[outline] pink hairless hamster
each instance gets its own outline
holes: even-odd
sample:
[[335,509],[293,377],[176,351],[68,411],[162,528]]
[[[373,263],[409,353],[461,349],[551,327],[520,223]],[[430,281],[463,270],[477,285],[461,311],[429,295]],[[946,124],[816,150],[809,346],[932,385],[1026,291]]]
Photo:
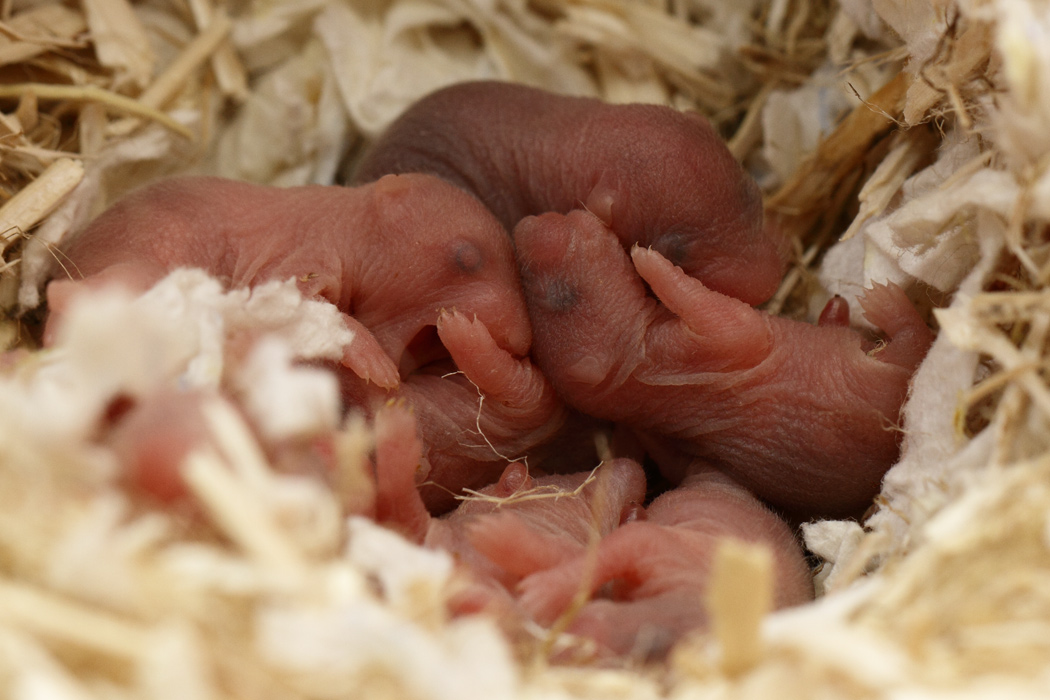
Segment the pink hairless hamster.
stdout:
[[[419,331],[436,323],[439,310],[454,307],[481,318],[500,346],[520,356],[528,353],[531,332],[517,285],[511,249],[495,233],[499,226],[475,203],[436,178],[412,175],[389,177],[362,189],[318,186],[275,188],[216,178],[174,178],[133,192],[96,218],[64,251],[65,268],[94,286],[113,279],[143,290],[177,267],[202,267],[234,288],[295,277],[305,295],[322,297],[346,312],[345,321],[357,333],[344,361],[358,374],[388,389],[398,384],[397,363]],[[61,310],[65,296],[83,282],[57,280],[48,289],[51,311]]]
[[479,82],[451,85],[420,100],[395,121],[364,158],[354,176],[354,182],[369,182],[387,173],[426,172],[436,174],[478,196],[510,231],[522,217],[550,211],[564,213],[583,206],[604,220],[625,245],[652,247],[710,288],[754,304],[767,300],[779,284],[783,270],[780,241],[773,229],[764,227],[760,192],[702,116],[655,105],[611,105],[595,99],[562,96],[511,83]]
[[646,445],[671,480],[682,480],[698,459],[720,469],[770,503],[804,517],[855,515],[872,502],[884,473],[898,455],[898,416],[912,373],[925,354],[933,336],[903,292],[895,286],[877,286],[862,299],[867,318],[890,336],[885,347],[868,348],[859,333],[843,325],[842,304],[834,307],[822,327],[775,317],[712,290],[687,275],[655,250],[635,247],[628,256],[603,221],[579,209],[567,215],[549,214],[523,220],[515,230],[517,252],[534,331],[533,358],[567,403],[589,414],[627,424],[641,433]]
[[[419,409],[432,478],[451,491],[481,483],[506,463],[500,454],[519,454],[556,432],[565,411],[528,357],[531,333],[510,241],[500,225],[476,199],[434,176],[413,174],[388,176],[360,188],[313,186],[280,189],[215,178],[182,178],[166,180],[132,193],[98,217],[64,250],[63,265],[83,279],[52,281],[48,289],[50,332],[61,322],[62,309],[82,288],[116,282],[143,291],[176,267],[201,267],[235,288],[294,277],[304,295],[321,297],[338,306],[355,337],[344,353],[342,379],[368,411],[399,395]],[[441,361],[444,373],[450,358],[460,372],[447,378],[424,370],[428,362]],[[480,426],[487,439],[464,439]],[[488,398],[481,406],[479,390]]]
[[518,586],[520,604],[538,623],[548,624],[572,608],[581,586],[586,585],[592,594],[601,591],[574,616],[568,631],[595,639],[604,653],[639,655],[648,658],[660,657],[687,633],[708,626],[707,610],[703,603],[716,550],[723,537],[767,546],[773,558],[774,606],[778,608],[801,604],[813,598],[812,580],[803,553],[786,524],[726,475],[713,471],[695,472],[675,489],[657,497],[646,510],[645,517],[623,525],[602,539],[593,561],[579,557],[524,578]]
[[425,509],[414,485],[413,473],[424,448],[416,436],[415,416],[403,406],[389,403],[376,413],[376,519],[417,541],[449,551],[483,577],[510,588],[528,573],[554,566],[582,554],[594,531],[602,537],[639,514],[646,494],[646,480],[641,466],[629,459],[614,459],[594,472],[533,476],[522,461],[506,465],[497,480],[469,496],[464,495],[457,509],[441,518],[432,518]]
[[812,585],[805,559],[788,526],[728,477],[717,472],[698,470],[676,489],[658,497],[647,509],[642,506],[646,488],[643,470],[633,459],[613,459],[592,472],[532,477],[523,463],[510,464],[499,479],[444,518],[430,518],[412,487],[412,470],[422,448],[414,439],[413,416],[401,407],[387,406],[377,414],[377,518],[430,547],[445,549],[471,574],[470,583],[451,601],[455,612],[494,611],[512,634],[516,624],[529,617],[547,626],[571,609],[581,591],[593,597],[574,619],[569,630],[597,641],[602,654],[641,653],[648,657],[660,657],[683,635],[708,624],[703,599],[719,538],[728,537],[767,545],[773,555],[775,604],[780,608],[812,599]]

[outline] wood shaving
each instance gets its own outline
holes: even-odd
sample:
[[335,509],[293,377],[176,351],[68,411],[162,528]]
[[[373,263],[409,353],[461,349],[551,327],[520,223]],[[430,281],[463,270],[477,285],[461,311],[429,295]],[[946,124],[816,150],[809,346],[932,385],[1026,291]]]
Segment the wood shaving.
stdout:
[[0,208],[0,250],[0,254],[9,247],[12,242],[23,236],[45,217],[55,206],[79,184],[84,174],[82,165],[75,160],[64,158],[56,161],[27,186],[20,191]]
[[127,0],[85,0],[84,5],[85,16],[100,65],[116,70],[121,75],[117,84],[128,82],[141,89],[150,83],[157,58],[150,44],[149,38],[143,25]]
[[587,486],[597,480],[597,475],[603,464],[599,463],[588,475],[583,482],[574,489],[567,490],[555,485],[540,485],[530,489],[517,491],[506,497],[493,496],[481,493],[472,489],[463,489],[465,496],[455,496],[458,501],[477,501],[489,503],[499,506],[536,500],[556,500],[580,495]]
[[46,52],[54,47],[77,48],[84,46],[84,42],[78,38],[88,27],[81,13],[58,4],[49,4],[40,6],[19,14],[0,26],[0,65],[16,64],[27,61]]
[[706,603],[712,617],[711,632],[719,647],[721,668],[728,676],[737,676],[751,669],[761,658],[763,653],[760,624],[773,608],[773,555],[767,547],[724,539],[719,545],[712,566],[712,575]]

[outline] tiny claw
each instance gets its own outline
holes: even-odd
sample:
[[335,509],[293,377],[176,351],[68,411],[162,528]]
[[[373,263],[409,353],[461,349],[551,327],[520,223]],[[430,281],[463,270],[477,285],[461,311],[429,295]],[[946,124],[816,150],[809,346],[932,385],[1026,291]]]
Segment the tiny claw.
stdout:
[[371,331],[351,316],[343,313],[343,319],[346,326],[353,334],[353,339],[344,348],[341,364],[352,371],[363,380],[373,383],[384,389],[393,389],[399,387],[400,379],[397,367],[381,347]]
[[517,461],[507,466],[497,483],[496,492],[498,496],[506,498],[518,492],[532,488],[533,481],[529,474],[527,466],[523,462]]
[[827,303],[821,313],[818,320],[817,325],[823,327],[848,327],[850,322],[850,311],[848,302],[839,295],[834,295]]
[[388,398],[383,404],[383,409],[403,411],[413,416],[416,408],[403,397],[395,396],[396,397]]
[[396,389],[400,383],[400,378],[397,370],[387,356],[369,356],[355,347],[355,343],[351,342],[344,349],[341,364],[351,370],[364,381],[373,383],[383,389]]
[[624,525],[633,522],[647,520],[647,511],[641,504],[635,503],[629,503],[623,509],[620,516],[619,524]]

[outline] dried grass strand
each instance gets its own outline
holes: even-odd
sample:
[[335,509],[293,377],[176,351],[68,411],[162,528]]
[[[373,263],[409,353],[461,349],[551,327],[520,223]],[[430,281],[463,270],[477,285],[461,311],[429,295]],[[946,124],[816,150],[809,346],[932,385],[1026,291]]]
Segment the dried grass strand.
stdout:
[[93,85],[61,85],[37,83],[20,83],[0,86],[0,98],[21,97],[27,93],[34,92],[38,99],[51,100],[64,100],[99,104],[113,111],[141,118],[158,123],[173,132],[190,140],[195,138],[193,132],[163,112],[139,101]]

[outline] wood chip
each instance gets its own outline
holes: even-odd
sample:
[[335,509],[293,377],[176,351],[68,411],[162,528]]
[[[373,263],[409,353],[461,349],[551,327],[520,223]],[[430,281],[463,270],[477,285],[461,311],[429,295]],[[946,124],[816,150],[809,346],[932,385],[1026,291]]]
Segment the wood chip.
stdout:
[[118,71],[120,77],[143,89],[151,81],[157,59],[143,25],[127,0],[82,0],[97,57],[102,65]]
[[303,579],[306,564],[303,554],[277,523],[264,502],[266,491],[274,487],[273,477],[265,456],[248,427],[236,412],[224,402],[217,400],[205,404],[203,410],[215,440],[225,459],[206,451],[195,452],[187,458],[184,476],[187,483],[207,507],[216,521],[243,550],[274,571],[295,580]]
[[187,44],[179,55],[155,81],[139,96],[139,101],[148,108],[159,109],[167,105],[185,86],[187,79],[202,64],[211,57],[228,35],[233,25],[229,18],[224,12],[216,12],[205,30]]
[[957,113],[962,117],[966,117],[965,109],[957,96],[959,86],[970,78],[978,67],[988,62],[991,50],[991,25],[980,22],[969,26],[955,42],[944,38],[942,57],[918,68],[918,75],[909,87],[903,112],[904,123],[914,126],[927,119],[929,110],[946,98],[952,101]]
[[83,651],[115,657],[124,661],[135,661],[148,644],[149,630],[92,606],[58,596],[42,589],[5,579],[0,579],[0,621],[54,641],[73,645]]
[[40,55],[54,47],[75,48],[81,46],[84,42],[74,38],[87,30],[87,23],[80,12],[59,4],[51,4],[37,7],[14,16],[9,22],[0,24],[0,66],[23,62]]
[[905,132],[901,132],[901,136],[864,185],[858,195],[860,210],[846,231],[838,240],[842,241],[849,240],[871,219],[884,211],[905,181],[915,170],[921,161],[928,158],[936,147],[936,136],[927,129],[916,128]]
[[842,181],[860,165],[872,143],[896,125],[894,120],[903,107],[903,100],[911,80],[901,72],[869,99],[858,105],[821,144],[815,153],[800,166],[797,172],[768,202],[768,208],[792,216],[804,217],[818,212],[835,192]]
[[82,102],[95,102],[117,112],[133,115],[159,123],[172,131],[190,139],[194,138],[193,132],[164,113],[141,102],[110,91],[89,85],[79,86],[36,83],[22,83],[20,84],[0,85],[0,97],[18,97],[30,92],[34,93],[38,99],[75,101]]
[[761,620],[772,610],[773,596],[773,559],[768,547],[724,538],[717,546],[707,591],[707,607],[711,621],[711,628],[721,650],[721,666],[728,675],[736,675],[751,668],[760,660],[763,650],[760,633]]
[[[247,71],[228,38],[225,38],[222,43],[218,46],[210,58],[211,64],[220,88],[224,94],[239,102],[246,101],[250,94],[248,83]],[[202,31],[211,25],[216,11],[211,0],[188,0],[197,28]]]
[[67,157],[56,161],[37,178],[0,208],[0,253],[4,252],[16,240],[27,233],[60,203],[84,177],[84,168],[79,161]]
[[185,482],[205,506],[215,522],[243,551],[276,574],[287,576],[289,581],[302,580],[305,570],[305,562],[293,544],[281,531],[249,489],[236,479],[227,465],[213,454],[197,451],[186,457],[182,473]]

